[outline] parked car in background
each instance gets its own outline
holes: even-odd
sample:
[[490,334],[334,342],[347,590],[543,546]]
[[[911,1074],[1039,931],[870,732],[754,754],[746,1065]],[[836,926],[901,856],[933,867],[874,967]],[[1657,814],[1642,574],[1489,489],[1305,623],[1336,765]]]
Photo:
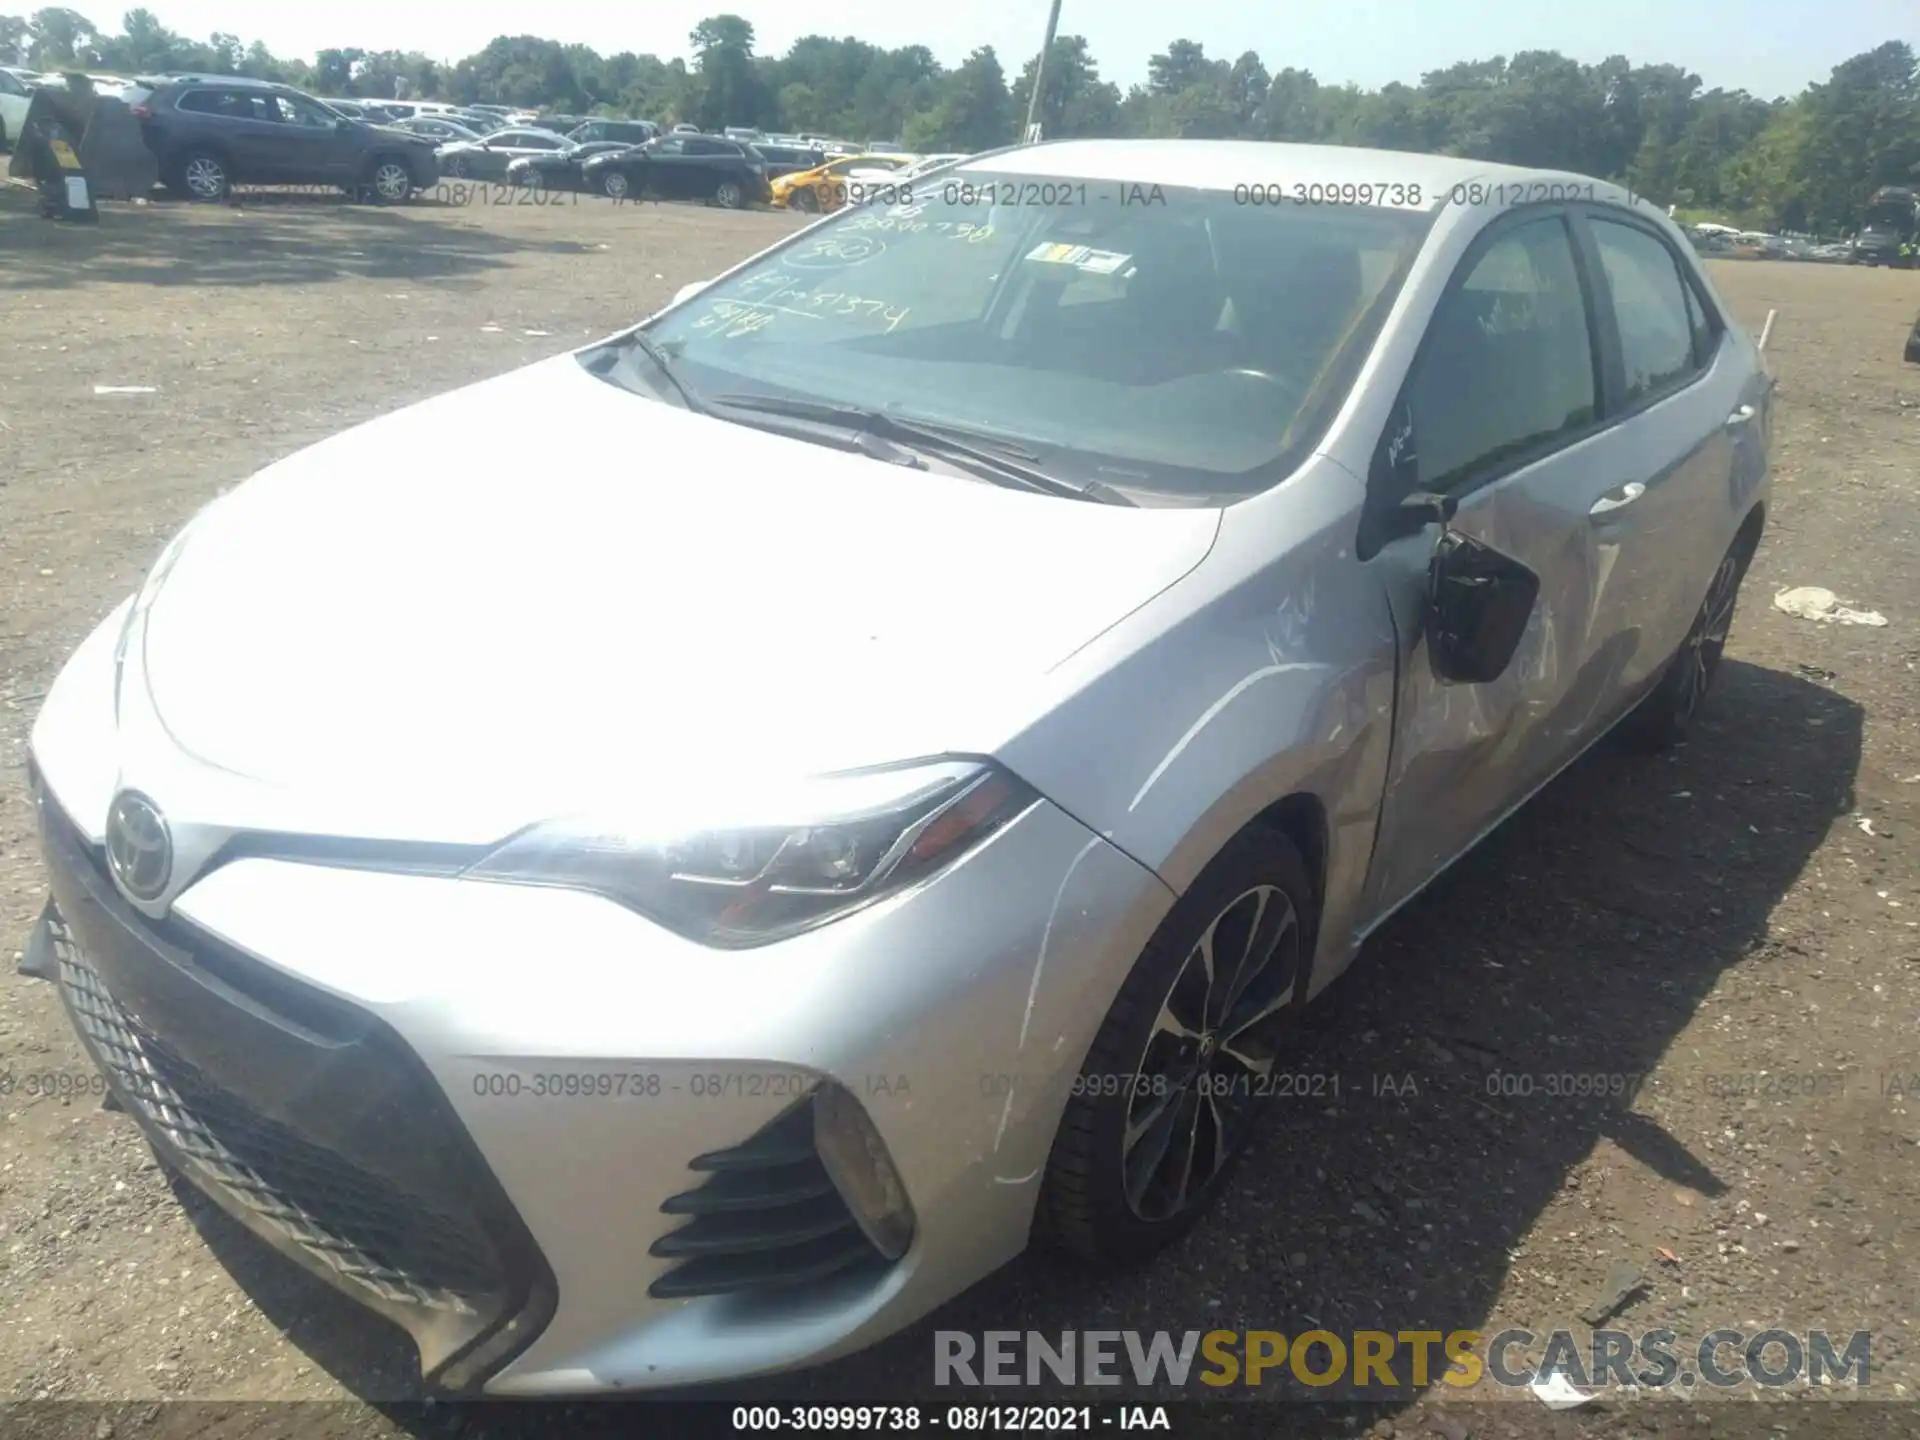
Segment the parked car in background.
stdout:
[[592,117],[576,115],[559,115],[545,114],[525,123],[522,128],[532,128],[546,130],[564,137],[573,130],[588,122]]
[[565,150],[545,154],[521,156],[510,162],[504,175],[509,184],[556,190],[591,190],[582,173],[584,164],[597,156],[623,152],[633,147],[621,141],[595,141],[577,145]]
[[[1393,915],[1609,734],[1660,751],[1716,710],[1708,744],[1761,743],[1781,717],[1765,684],[1711,693],[1771,497],[1773,377],[1670,220],[1614,183],[1472,159],[1281,143],[1089,140],[1026,146],[973,158],[956,175],[990,194],[1049,189],[1074,203],[985,208],[935,193],[880,245],[860,209],[793,233],[612,337],[394,412],[284,458],[199,511],[59,669],[21,757],[51,892],[19,964],[51,985],[115,1098],[176,1176],[310,1272],[413,1336],[428,1389],[515,1398],[721,1386],[847,1355],[922,1319],[1037,1243],[1070,1250],[1104,1276],[1143,1264],[1252,1187],[1234,1164],[1286,1118],[1264,1089],[1309,1055],[1297,1023]],[[1670,826],[1665,776],[1621,758],[1610,830]],[[1514,988],[1439,936],[1427,969],[1456,1012]],[[1363,174],[1374,204],[1248,206],[1244,194],[1338,193]],[[1581,198],[1519,207],[1434,203],[1464,186]],[[806,612],[796,643],[742,648],[783,604]],[[460,623],[449,598],[500,595],[510,623]],[[1745,815],[1703,786],[1692,834]],[[1551,822],[1578,841],[1585,786],[1558,794]],[[92,1215],[93,1236],[159,1220],[120,1209]],[[936,555],[975,556],[992,574],[955,582]],[[1188,1284],[1191,1257],[1127,1285]],[[1504,876],[1487,863],[1472,888],[1497,910]],[[1341,1238],[1300,1233],[1337,1267]]]
[[892,177],[897,181],[904,182],[960,162],[967,158],[966,153],[952,152],[925,155],[901,169]]
[[437,179],[439,171],[431,141],[341,115],[316,99],[287,86],[235,76],[177,75],[135,80],[124,96],[158,162],[160,179],[172,192],[197,201],[223,200],[235,184],[327,184],[381,203],[402,203]]
[[561,153],[572,148],[571,142],[550,130],[534,127],[509,127],[470,141],[457,141],[441,145],[439,152],[440,166],[447,176],[463,179],[503,179],[511,162],[521,157]]
[[682,122],[673,125],[671,133],[685,135],[702,133],[697,125]]
[[[845,206],[851,198],[858,198],[863,186],[884,184],[893,177],[893,173],[912,163],[916,157],[900,155],[860,154],[831,160],[810,170],[783,175],[773,182],[771,200],[773,205],[809,212],[830,212]],[[861,179],[852,178],[855,171],[865,172]]]
[[393,122],[393,128],[432,140],[436,145],[443,146],[452,143],[474,143],[484,140],[486,134],[449,118],[437,116],[415,116]]
[[595,119],[582,124],[567,132],[565,138],[577,144],[616,141],[630,145],[644,143],[659,136],[661,128],[652,122],[640,120]]
[[769,200],[766,163],[752,147],[716,136],[673,133],[621,152],[593,157],[581,168],[587,188],[617,199],[641,197],[684,200],[707,200],[731,209]]
[[752,147],[764,159],[769,180],[817,167],[826,162],[823,153],[816,148],[773,142],[758,142]]
[[10,151],[24,127],[31,102],[31,89],[13,70],[0,71],[0,150]]

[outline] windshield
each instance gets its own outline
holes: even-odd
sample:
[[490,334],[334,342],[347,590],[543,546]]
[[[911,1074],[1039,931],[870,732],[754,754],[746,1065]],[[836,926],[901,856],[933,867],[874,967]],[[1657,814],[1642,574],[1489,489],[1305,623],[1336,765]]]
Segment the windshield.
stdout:
[[1911,203],[1884,202],[1870,207],[1865,213],[1863,229],[1875,232],[1902,232],[1915,224],[1915,206]]
[[690,387],[710,394],[758,392],[894,412],[996,436],[1033,452],[1049,471],[1196,504],[1220,504],[1265,490],[1302,461],[1343,398],[1432,222],[1428,212],[1353,206],[1261,206],[1236,203],[1234,194],[966,171],[935,180],[910,203],[857,205],[702,292],[646,327]]

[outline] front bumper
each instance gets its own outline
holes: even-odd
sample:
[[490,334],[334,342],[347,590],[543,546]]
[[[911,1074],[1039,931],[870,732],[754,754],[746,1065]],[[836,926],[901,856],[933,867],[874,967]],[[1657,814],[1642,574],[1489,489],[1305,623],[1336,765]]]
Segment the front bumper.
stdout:
[[[578,1394],[709,1382],[807,1365],[864,1347],[959,1293],[1025,1247],[1042,1173],[1072,1080],[1119,983],[1174,898],[1154,876],[1045,802],[921,889],[782,944],[747,953],[706,951],[592,895],[224,851],[159,921],[134,912],[108,879],[98,847],[108,799],[120,783],[138,784],[171,814],[219,824],[176,761],[158,780],[120,753],[98,711],[107,646],[92,642],[54,686],[35,732],[62,995],[84,1042],[157,1147],[203,1190],[275,1246],[412,1334],[430,1384],[507,1395]],[[893,1264],[860,1249],[803,1138],[809,1097],[831,1080],[860,1101],[891,1157],[918,1221],[910,1249]]]
[[121,899],[100,853],[38,782],[33,786],[54,903],[45,921],[62,999],[84,1046],[154,1145],[187,1178],[260,1237],[413,1335],[425,1374],[447,1389],[463,1389],[501,1363],[543,1329],[554,1308],[555,1278],[429,1072],[391,1029],[366,1012],[296,983],[191,925],[148,922]]

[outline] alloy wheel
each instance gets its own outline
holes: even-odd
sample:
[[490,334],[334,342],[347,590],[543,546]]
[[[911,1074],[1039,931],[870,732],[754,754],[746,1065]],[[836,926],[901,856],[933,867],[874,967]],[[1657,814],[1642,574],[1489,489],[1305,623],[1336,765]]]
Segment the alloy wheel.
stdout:
[[1178,970],[1161,1004],[1132,1080],[1121,1154],[1124,1196],[1134,1215],[1150,1224],[1171,1219],[1201,1199],[1239,1148],[1273,1069],[1299,969],[1303,927],[1286,891],[1264,883],[1246,890],[1226,905],[1200,935]]
[[622,199],[627,195],[629,186],[626,176],[617,170],[609,170],[603,178],[602,187],[606,195],[617,200]]
[[193,196],[203,199],[218,199],[224,194],[227,187],[227,178],[223,167],[211,157],[197,156],[187,162],[184,171],[184,180],[187,188]]
[[715,191],[715,199],[721,207],[732,209],[741,207],[743,197],[743,192],[737,182],[721,182]]
[[1704,698],[1720,660],[1729,635],[1738,595],[1741,567],[1738,552],[1729,552],[1716,571],[1703,604],[1683,644],[1681,655],[1680,691],[1677,708],[1683,717],[1691,717]]
[[373,187],[381,199],[390,202],[405,200],[411,192],[412,186],[410,173],[399,162],[387,161],[376,167],[372,179]]

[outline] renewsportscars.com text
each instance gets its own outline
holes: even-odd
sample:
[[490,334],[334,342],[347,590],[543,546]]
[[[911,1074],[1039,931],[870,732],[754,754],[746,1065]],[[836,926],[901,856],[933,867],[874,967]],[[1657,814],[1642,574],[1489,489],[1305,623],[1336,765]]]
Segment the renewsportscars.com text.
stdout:
[[1313,1390],[1419,1391],[1436,1382],[1464,1391],[1487,1385],[1502,1389],[1524,1387],[1557,1374],[1581,1388],[1722,1390],[1751,1385],[1777,1390],[1805,1378],[1815,1384],[1869,1386],[1872,1334],[1771,1329],[1749,1332],[1727,1327],[1687,1340],[1670,1330],[1596,1330],[1583,1342],[1569,1332],[1423,1330],[1334,1332],[1316,1329],[1290,1336],[1278,1331],[1185,1331],[984,1332],[936,1331],[934,1338],[934,1382],[943,1387],[1039,1385],[1253,1387],[1303,1386]]

